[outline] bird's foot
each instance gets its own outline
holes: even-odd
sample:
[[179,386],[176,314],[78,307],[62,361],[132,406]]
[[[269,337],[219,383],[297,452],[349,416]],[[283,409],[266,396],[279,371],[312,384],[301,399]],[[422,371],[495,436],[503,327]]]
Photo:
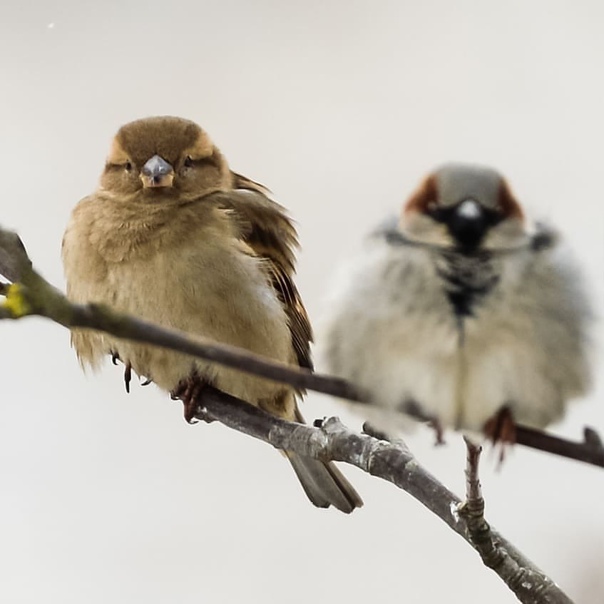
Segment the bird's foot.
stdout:
[[446,441],[444,439],[444,431],[441,423],[438,419],[434,418],[429,421],[428,424],[429,427],[434,430],[435,436],[435,446],[441,446],[446,444]]
[[172,400],[180,400],[183,402],[184,414],[184,419],[190,424],[197,423],[196,416],[200,405],[201,397],[203,390],[208,384],[197,375],[193,374],[179,383],[170,393]]
[[494,446],[499,446],[499,465],[504,461],[506,452],[506,447],[516,443],[516,423],[512,412],[510,408],[505,406],[486,422],[483,429],[486,437],[491,441]]

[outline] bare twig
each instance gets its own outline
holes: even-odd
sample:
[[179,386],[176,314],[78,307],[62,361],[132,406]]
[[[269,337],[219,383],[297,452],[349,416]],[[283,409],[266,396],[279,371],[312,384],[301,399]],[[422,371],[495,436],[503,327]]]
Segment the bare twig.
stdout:
[[[2,286],[1,293],[7,297],[0,309],[0,318],[19,318],[30,315],[44,316],[66,327],[98,329],[119,337],[138,341],[197,356],[270,379],[352,400],[363,401],[364,397],[345,381],[333,377],[317,375],[268,360],[233,347],[191,338],[185,333],[167,329],[118,313],[99,305],[75,305],[34,271],[23,245],[16,235],[0,229],[0,273],[13,282],[10,286]],[[405,490],[438,516],[483,555],[470,530],[470,520],[459,514],[460,500],[420,466],[406,447],[349,431],[335,418],[325,421],[320,428],[288,422],[267,414],[243,401],[207,386],[203,391],[202,407],[198,411],[198,417],[206,421],[217,420],[232,428],[265,441],[278,448],[321,459],[348,462]],[[500,549],[522,574],[522,592],[525,604],[569,604],[569,598],[508,542],[489,529],[493,547]],[[507,579],[501,574],[508,565],[492,564],[492,568],[512,587],[515,578]],[[595,440],[591,438],[588,446],[593,449]]]
[[[4,306],[0,306],[0,318],[19,318],[30,315],[44,316],[68,328],[88,328],[103,331],[121,338],[129,339],[185,353],[276,381],[286,383],[300,389],[306,389],[357,402],[368,403],[369,397],[348,382],[340,378],[313,373],[305,369],[286,365],[229,345],[217,343],[200,337],[192,338],[184,332],[161,327],[140,319],[116,312],[105,306],[96,304],[80,305],[70,303],[61,292],[48,283],[34,270],[20,238],[14,233],[0,229],[0,273],[19,285],[6,288],[0,293],[8,296]],[[604,467],[604,447],[593,439],[577,443],[518,425],[516,436],[518,444],[598,466]]]
[[538,569],[517,559],[509,548],[489,525],[484,516],[485,506],[478,474],[480,456],[482,449],[466,438],[467,455],[466,478],[466,500],[459,509],[459,514],[465,519],[469,540],[477,551],[485,565],[496,572],[521,602],[525,603],[542,602],[572,602],[549,578]]
[[[585,427],[584,442],[575,442],[534,429],[522,426],[516,426],[516,442],[525,446],[553,454],[598,466],[604,467],[604,448],[601,440],[597,432],[593,428]],[[596,436],[590,439],[590,435]]]
[[20,282],[25,275],[32,270],[32,264],[28,256],[25,248],[19,236],[14,232],[0,228],[0,274],[13,283]]
[[285,421],[211,387],[207,387],[202,392],[201,407],[197,415],[198,419],[208,421],[218,420],[229,427],[271,444],[277,448],[289,450],[326,461],[337,461],[349,463],[372,475],[390,482],[407,492],[442,520],[473,547],[479,553],[485,564],[498,574],[523,604],[572,604],[571,600],[554,583],[508,541],[488,526],[483,515],[484,507],[477,475],[479,447],[474,449],[474,462],[467,464],[475,470],[468,470],[468,501],[463,506],[459,499],[424,468],[419,463],[403,443],[393,443],[350,431],[336,418],[325,419],[319,428]]

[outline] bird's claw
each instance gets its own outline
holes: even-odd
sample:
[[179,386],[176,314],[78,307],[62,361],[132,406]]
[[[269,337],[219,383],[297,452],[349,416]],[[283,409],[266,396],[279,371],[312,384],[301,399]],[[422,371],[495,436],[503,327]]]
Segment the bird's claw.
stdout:
[[[124,381],[126,392],[130,394],[130,385],[132,378],[132,367],[129,362],[125,363],[124,370]],[[111,361],[114,365],[118,366],[118,361],[122,361],[118,353],[112,350],[111,355]],[[142,385],[146,385],[152,381],[147,379],[146,382]]]
[[486,422],[484,428],[484,435],[492,442],[493,446],[499,446],[499,464],[501,465],[505,458],[507,447],[516,443],[516,423],[511,409],[507,406],[505,406]]
[[200,404],[201,395],[206,383],[196,375],[192,375],[179,383],[177,386],[170,394],[172,400],[180,400],[183,402],[184,416],[185,421],[190,424],[198,423],[196,417]]
[[127,363],[124,368],[124,380],[125,388],[127,393],[130,393],[130,385],[132,378],[132,367],[130,363]]

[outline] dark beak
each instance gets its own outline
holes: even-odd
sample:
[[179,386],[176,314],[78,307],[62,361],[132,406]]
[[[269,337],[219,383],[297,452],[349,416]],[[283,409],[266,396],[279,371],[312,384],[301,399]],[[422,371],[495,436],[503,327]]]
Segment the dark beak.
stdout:
[[492,224],[491,218],[481,204],[472,199],[467,199],[458,204],[453,210],[447,221],[448,228],[452,236],[461,247],[468,250],[472,250],[478,247],[487,230]]
[[147,161],[142,168],[140,176],[144,187],[148,188],[161,187],[172,187],[174,175],[174,170],[171,164],[163,159],[162,157],[156,154]]

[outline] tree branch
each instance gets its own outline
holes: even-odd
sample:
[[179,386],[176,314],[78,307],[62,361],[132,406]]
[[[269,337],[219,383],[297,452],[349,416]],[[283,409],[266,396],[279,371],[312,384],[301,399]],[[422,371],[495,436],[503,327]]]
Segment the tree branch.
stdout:
[[[199,337],[192,338],[184,332],[161,327],[137,318],[116,312],[105,306],[96,304],[80,305],[70,303],[61,292],[44,280],[33,268],[24,246],[17,234],[0,229],[0,273],[12,281],[13,285],[0,287],[0,295],[6,295],[6,301],[0,308],[0,319],[10,318],[15,319],[30,315],[44,316],[68,328],[88,328],[103,331],[115,336],[182,352],[279,382],[286,383],[300,389],[306,389],[357,402],[368,403],[370,398],[346,381],[336,377],[312,373],[308,370],[276,362],[238,348]],[[604,468],[604,447],[598,437],[586,439],[582,442],[575,442],[518,425],[515,439],[518,444]],[[587,428],[589,434],[596,434],[593,429]]]
[[33,270],[32,263],[20,238],[15,232],[10,231],[0,228],[0,273],[13,283],[20,282],[24,276]]
[[[392,483],[406,491],[428,508],[477,550],[487,565],[493,569],[525,604],[572,604],[568,597],[547,577],[507,541],[488,526],[477,503],[482,501],[476,475],[468,470],[468,504],[460,509],[460,500],[423,468],[402,442],[390,443],[350,431],[336,418],[328,419],[318,428],[285,421],[270,415],[249,404],[210,387],[206,387],[202,391],[197,417],[206,421],[218,420],[225,425],[278,447],[326,461],[332,460],[345,462]],[[230,346],[217,344],[201,338],[191,338],[185,333],[167,329],[121,314],[101,305],[76,305],[69,302],[64,295],[35,272],[19,237],[0,228],[0,273],[10,280],[11,284],[0,284],[0,294],[6,298],[0,309],[0,318],[16,319],[30,315],[44,316],[66,327],[97,329],[119,337],[159,346],[223,364],[270,379],[356,401],[367,400],[353,386],[338,378],[318,375],[274,362]],[[589,447],[590,454],[603,447],[591,431],[585,442],[576,447]],[[538,433],[549,443],[563,440]],[[488,535],[484,543],[478,535]]]
[[[402,441],[392,443],[350,431],[336,417],[323,420],[320,428],[289,422],[271,415],[238,399],[208,386],[202,392],[197,418],[206,421],[217,420],[229,427],[270,444],[279,449],[285,449],[326,461],[338,461],[351,464],[372,475],[392,483],[407,492],[442,520],[477,551],[486,565],[499,575],[523,604],[573,604],[559,587],[509,542],[489,527],[483,516],[484,507],[477,476],[478,454],[474,453],[475,464],[468,463],[468,478],[468,501],[464,504],[421,465]],[[480,446],[472,450],[480,452]]]
[[459,508],[459,513],[466,521],[469,541],[479,554],[484,564],[496,572],[521,602],[543,601],[548,602],[571,602],[548,577],[535,567],[515,557],[514,553],[490,527],[484,516],[485,505],[478,474],[479,461],[482,448],[474,444],[466,438],[467,455],[466,476],[466,500]]

